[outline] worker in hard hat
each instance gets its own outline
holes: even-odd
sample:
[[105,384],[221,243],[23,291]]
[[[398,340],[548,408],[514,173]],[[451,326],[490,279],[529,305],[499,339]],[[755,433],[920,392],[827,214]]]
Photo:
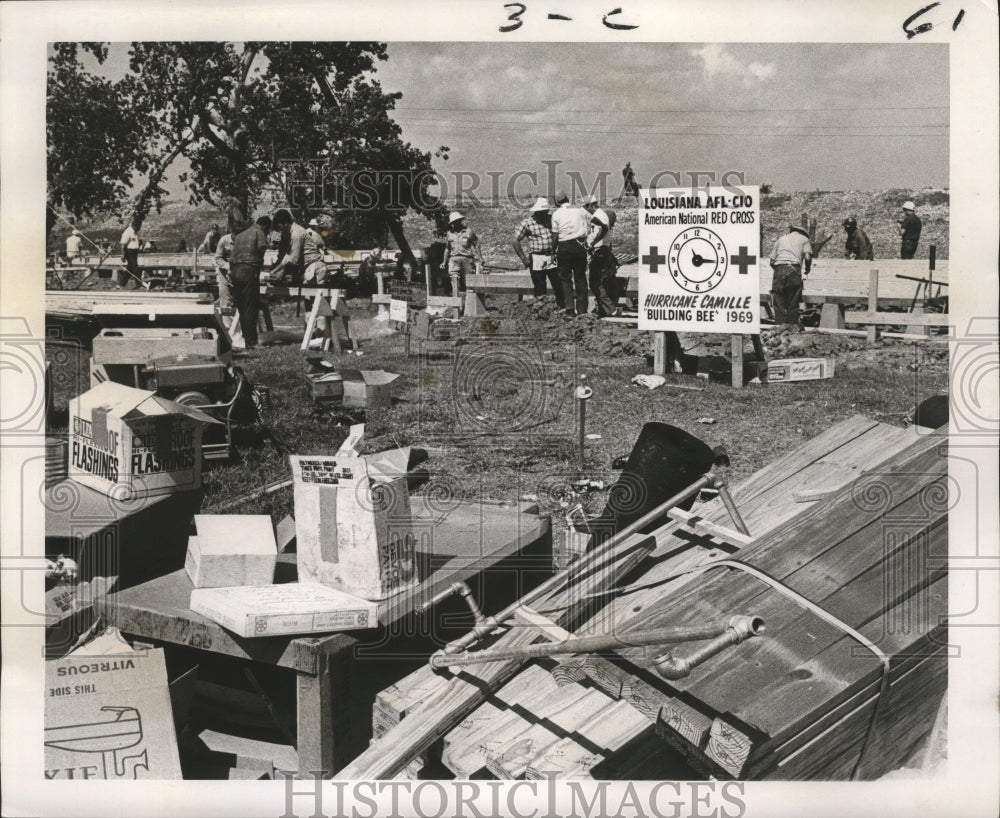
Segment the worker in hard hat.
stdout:
[[82,248],[83,242],[81,232],[74,228],[70,236],[66,239],[65,246],[65,250],[67,259],[72,260],[82,254]]
[[448,233],[446,239],[446,246],[442,265],[452,280],[452,295],[456,296],[465,289],[466,277],[474,273],[482,273],[483,259],[478,237],[467,224],[465,218],[461,213],[454,211],[449,216]]
[[915,215],[915,202],[907,200],[902,206],[903,215],[896,220],[901,238],[900,259],[914,259],[922,228],[922,221]]
[[873,260],[873,249],[871,243],[866,234],[857,224],[855,216],[850,216],[842,222],[843,227],[847,234],[845,246],[845,258],[857,260]]

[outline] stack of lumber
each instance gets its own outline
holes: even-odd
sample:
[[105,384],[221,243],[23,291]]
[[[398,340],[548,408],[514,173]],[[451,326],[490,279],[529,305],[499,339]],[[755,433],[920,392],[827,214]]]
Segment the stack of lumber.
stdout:
[[[947,437],[940,433],[924,437],[882,465],[877,473],[839,491],[784,526],[743,549],[738,558],[776,581],[777,588],[742,570],[715,568],[629,622],[628,629],[711,622],[742,611],[764,618],[765,634],[727,650],[694,669],[688,677],[665,685],[667,690],[683,698],[712,723],[706,736],[693,741],[665,723],[660,733],[707,774],[756,779],[876,777],[901,765],[927,734],[947,683],[946,629],[942,622],[947,613]],[[630,651],[624,656],[640,670],[655,675],[654,651]],[[783,589],[791,589],[832,616],[832,620],[805,606]],[[887,669],[876,652],[848,631],[850,627],[886,657]]]
[[95,314],[95,306],[140,307],[151,312],[163,312],[173,310],[183,310],[197,304],[211,304],[213,300],[210,293],[161,292],[116,290],[111,291],[71,290],[63,291],[47,290],[45,294],[45,310],[48,315],[89,316]]
[[[837,628],[746,574],[718,568],[702,573],[676,574],[737,552],[740,546],[711,533],[730,523],[720,500],[693,507],[696,518],[687,524],[672,520],[650,534],[656,544],[641,573],[575,632],[579,635],[728,618],[733,613],[756,613],[768,620],[765,634],[721,654],[681,682],[667,683],[649,668],[656,648],[613,659],[585,655],[538,661],[486,679],[482,671],[500,664],[476,665],[451,672],[419,670],[397,686],[413,693],[391,724],[383,720],[380,739],[341,775],[388,775],[403,768],[388,761],[399,744],[422,730],[444,738],[441,761],[458,776],[654,778],[683,777],[689,768],[720,777],[832,779],[851,775],[876,701],[882,664],[871,652]],[[943,441],[856,416],[841,422],[731,489],[754,538],[736,556],[743,559],[758,553],[765,564],[812,592],[892,657],[891,683],[859,773],[867,778],[892,765],[929,730],[945,680],[936,614],[946,608],[943,581],[946,536]],[[533,606],[553,621],[570,623],[555,596]],[[699,698],[711,667],[725,679]],[[478,695],[464,697],[465,710],[453,707],[464,684]],[[525,638],[524,627],[511,629],[504,639]],[[935,511],[918,519],[915,512],[929,503]],[[887,485],[890,505],[876,502]],[[699,644],[676,646],[680,657]]]

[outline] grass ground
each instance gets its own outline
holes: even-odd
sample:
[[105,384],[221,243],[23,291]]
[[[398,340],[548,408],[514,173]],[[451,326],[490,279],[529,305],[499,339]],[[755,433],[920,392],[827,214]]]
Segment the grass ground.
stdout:
[[[574,497],[567,487],[579,476],[573,388],[583,382],[594,390],[587,407],[586,440],[584,477],[613,483],[613,458],[629,452],[644,422],[660,420],[680,427],[713,445],[725,445],[732,459],[731,477],[739,480],[842,419],[857,413],[900,424],[918,399],[947,391],[947,349],[942,345],[886,342],[870,350],[861,338],[804,334],[784,343],[788,355],[827,355],[836,358],[836,376],[828,380],[735,389],[689,376],[670,376],[671,383],[702,388],[698,391],[665,386],[653,391],[629,383],[634,375],[649,371],[649,336],[626,326],[553,317],[544,303],[515,303],[513,297],[496,297],[487,320],[464,320],[465,344],[413,342],[409,358],[404,353],[403,338],[375,319],[369,301],[352,302],[351,328],[364,355],[327,354],[341,368],[385,369],[400,374],[393,406],[381,410],[332,413],[313,407],[298,343],[284,343],[237,355],[236,361],[254,381],[269,387],[273,405],[267,421],[273,439],[259,432],[239,437],[233,462],[205,467],[205,510],[271,514],[275,522],[293,510],[290,488],[231,507],[233,498],[290,475],[287,454],[333,454],[354,422],[366,422],[365,451],[408,445],[427,449],[429,480],[418,490],[442,496],[512,501],[525,496],[537,497],[544,512],[562,517],[566,502],[581,502],[588,511],[598,514],[607,498],[604,490]],[[86,387],[86,355],[51,346],[48,355],[56,364],[56,409],[64,411],[71,396]],[[290,302],[274,307],[275,322],[290,339],[303,323]],[[693,339],[717,352],[728,338]]]

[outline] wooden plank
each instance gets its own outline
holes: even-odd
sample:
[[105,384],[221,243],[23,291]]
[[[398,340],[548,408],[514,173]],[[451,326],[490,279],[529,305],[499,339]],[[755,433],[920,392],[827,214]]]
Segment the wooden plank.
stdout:
[[[438,736],[443,735],[486,699],[488,692],[498,688],[521,668],[523,662],[493,662],[468,668],[443,680],[440,691],[422,707],[357,758],[338,775],[345,780],[360,778],[381,778],[397,771],[416,755],[426,750]],[[652,538],[637,535],[624,540],[620,558],[610,559],[606,567],[583,576],[568,588],[556,591],[543,601],[555,606],[561,611],[554,621],[565,626],[576,612],[569,604],[573,599],[585,599],[592,593],[614,585],[617,579],[643,562],[655,546]],[[530,644],[538,638],[533,629],[515,629],[500,637],[494,644],[498,649]],[[544,614],[547,606],[536,603],[534,607]]]
[[857,311],[846,311],[845,316],[846,323],[884,326],[889,325],[922,326],[949,326],[954,322],[946,313],[915,313],[877,312],[869,310],[865,312]]
[[[814,260],[811,272],[803,284],[803,300],[809,304],[836,303],[846,304],[864,302],[868,299],[870,262],[823,258]],[[894,277],[898,274],[927,277],[927,260],[880,259],[877,263],[883,275],[878,301],[881,306],[909,306],[913,299],[914,283]],[[467,285],[470,290],[500,294],[519,294],[533,291],[529,273],[513,272],[474,276],[467,277]],[[638,296],[638,264],[619,265],[617,277],[630,298]],[[770,296],[772,270],[763,264],[760,270],[760,287],[762,299]],[[938,260],[934,276],[935,282],[948,283],[948,260]]]
[[328,674],[329,659],[319,662],[318,671],[315,675],[297,674],[296,681],[297,726],[299,773],[302,778],[328,777],[347,761],[342,750],[347,738],[340,730],[334,736],[330,682]]

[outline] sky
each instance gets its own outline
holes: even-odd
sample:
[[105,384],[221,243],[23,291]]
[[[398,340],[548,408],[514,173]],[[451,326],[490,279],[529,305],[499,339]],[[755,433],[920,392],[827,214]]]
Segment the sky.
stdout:
[[622,166],[630,160],[640,182],[645,183],[658,171],[742,171],[748,184],[770,183],[776,191],[948,187],[949,105],[948,47],[944,46],[821,44],[707,44],[529,43],[496,45],[476,43],[389,43],[389,59],[377,71],[385,88],[404,92],[395,115],[407,139],[427,150],[443,143],[451,148],[449,161],[436,169],[513,172],[521,168],[547,173],[541,160],[558,160],[588,179],[606,169],[620,188]]
[[[941,44],[890,44],[490,43],[391,43],[376,75],[386,90],[403,92],[394,115],[406,140],[425,151],[448,145],[450,159],[434,163],[452,193],[461,180],[455,174],[478,174],[483,181],[476,190],[482,199],[491,195],[490,173],[497,175],[502,193],[518,171],[536,174],[537,183],[522,174],[513,185],[518,196],[550,193],[550,167],[557,162],[554,181],[556,188],[569,188],[568,170],[577,173],[589,190],[602,171],[608,173],[608,195],[620,192],[623,166],[629,160],[641,185],[660,172],[674,172],[687,185],[691,172],[742,173],[746,184],[770,184],[775,191],[916,189],[949,186],[949,47]],[[120,75],[127,62],[127,44],[117,44],[103,70],[110,76]],[[168,186],[172,195],[182,196],[180,185],[173,179]]]

